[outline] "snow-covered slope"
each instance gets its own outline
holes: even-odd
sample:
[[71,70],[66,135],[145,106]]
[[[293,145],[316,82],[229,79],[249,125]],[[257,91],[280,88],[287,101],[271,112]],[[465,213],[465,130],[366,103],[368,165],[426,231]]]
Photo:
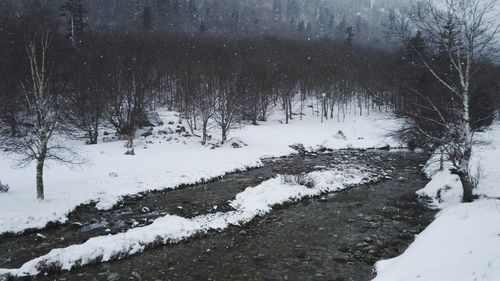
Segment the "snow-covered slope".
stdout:
[[428,281],[487,281],[500,280],[500,170],[497,163],[500,158],[500,124],[496,124],[488,131],[477,136],[481,140],[491,140],[488,144],[477,145],[473,150],[474,166],[480,165],[481,175],[481,180],[475,192],[481,198],[473,203],[466,204],[460,203],[461,190],[462,186],[458,178],[447,171],[432,173],[432,181],[418,194],[432,197],[435,207],[444,208],[437,216],[436,220],[422,233],[418,236],[413,244],[400,256],[390,260],[378,262],[376,266],[377,276],[373,281],[407,281],[411,280]]

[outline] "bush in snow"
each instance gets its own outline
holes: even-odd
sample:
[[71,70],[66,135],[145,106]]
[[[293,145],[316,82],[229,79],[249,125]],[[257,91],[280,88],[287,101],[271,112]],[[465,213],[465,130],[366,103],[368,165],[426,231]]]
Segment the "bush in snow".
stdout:
[[339,130],[334,136],[335,139],[346,140],[347,140],[347,139],[343,131]]
[[0,193],[4,193],[8,192],[10,187],[8,186],[10,185],[4,184],[0,181]]
[[285,175],[281,176],[281,180],[283,184],[294,185],[300,185],[305,186],[309,188],[313,188],[315,184],[313,180],[308,176],[307,175],[302,173],[302,174]]

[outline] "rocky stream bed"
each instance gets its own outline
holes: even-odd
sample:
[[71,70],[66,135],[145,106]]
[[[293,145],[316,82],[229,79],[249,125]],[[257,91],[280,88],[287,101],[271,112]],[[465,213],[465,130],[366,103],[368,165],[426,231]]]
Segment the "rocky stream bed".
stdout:
[[67,223],[49,226],[45,229],[28,231],[20,235],[5,236],[0,239],[0,268],[14,268],[53,249],[81,243],[95,236],[119,233],[132,228],[149,224],[155,219],[166,214],[191,217],[212,212],[230,210],[228,202],[247,187],[254,186],[279,174],[295,174],[344,165],[362,165],[384,175],[384,179],[376,184],[356,186],[348,190],[277,207],[271,214],[258,218],[241,227],[232,227],[223,231],[206,233],[180,243],[150,249],[140,254],[117,261],[78,268],[68,272],[53,272],[35,277],[23,278],[27,280],[345,280],[369,280],[373,275],[373,266],[376,261],[399,255],[432,220],[435,213],[414,196],[415,191],[423,187],[427,181],[420,173],[420,165],[425,162],[426,155],[401,151],[396,152],[378,151],[334,151],[321,154],[296,155],[278,159],[266,159],[263,167],[231,174],[208,183],[182,187],[177,189],[150,192],[124,198],[123,202],[113,210],[99,211],[91,204],[81,206],[71,213]]

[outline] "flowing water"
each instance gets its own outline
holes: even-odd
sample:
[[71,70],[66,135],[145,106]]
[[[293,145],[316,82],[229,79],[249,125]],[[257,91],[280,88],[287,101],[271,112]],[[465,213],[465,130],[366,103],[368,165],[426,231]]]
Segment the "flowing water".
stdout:
[[[151,192],[125,198],[121,205],[110,211],[97,211],[93,205],[85,205],[78,208],[69,216],[69,222],[62,225],[54,225],[39,231],[29,231],[21,235],[0,238],[0,267],[18,267],[28,260],[47,253],[52,249],[82,242],[94,236],[121,232],[131,228],[151,223],[154,219],[167,213],[186,217],[190,217],[210,212],[229,210],[228,202],[246,187],[254,186],[279,174],[294,174],[347,163],[367,166],[379,172],[388,174],[388,178],[376,184],[355,186],[349,190],[278,207],[270,214],[256,219],[243,227],[232,227],[224,231],[207,233],[177,244],[161,246],[123,260],[77,268],[69,272],[58,272],[26,279],[43,280],[370,280],[374,262],[399,255],[432,220],[434,213],[415,197],[414,192],[425,185],[426,180],[420,173],[419,165],[425,161],[425,155],[405,152],[350,151],[334,151],[326,154],[299,155],[278,159],[266,159],[263,167],[231,174],[209,183],[183,187],[178,189]],[[37,234],[44,235],[44,239],[37,238]]]

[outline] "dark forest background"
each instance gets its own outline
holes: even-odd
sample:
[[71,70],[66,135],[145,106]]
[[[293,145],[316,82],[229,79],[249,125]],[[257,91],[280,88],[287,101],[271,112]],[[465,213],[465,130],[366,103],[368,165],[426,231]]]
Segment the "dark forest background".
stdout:
[[[187,0],[111,1],[83,0],[59,0],[55,1],[1,1],[0,18],[0,115],[3,136],[24,137],[37,126],[37,115],[33,113],[33,66],[27,54],[27,46],[40,44],[41,38],[48,38],[47,50],[42,54],[38,53],[34,56],[46,62],[44,96],[51,113],[46,118],[56,118],[58,126],[70,132],[81,132],[90,145],[99,142],[99,128],[112,126],[119,135],[129,135],[139,128],[154,125],[149,116],[160,105],[181,112],[181,118],[187,120],[193,136],[200,132],[201,142],[205,145],[209,136],[208,123],[216,123],[222,132],[220,138],[223,143],[236,123],[247,122],[255,125],[266,120],[271,108],[283,108],[284,122],[311,113],[342,122],[347,114],[369,114],[371,110],[383,108],[401,116],[433,114],[415,106],[421,98],[432,98],[438,106],[449,107],[446,90],[433,80],[418,61],[415,51],[403,42],[390,41],[383,23],[403,4],[399,1],[340,1],[256,0],[234,1]],[[498,89],[499,67],[487,61],[480,61],[481,66],[474,81],[471,105],[477,127],[492,123],[497,102],[494,94]],[[439,49],[417,33],[411,43],[440,65],[444,73],[449,66]],[[410,131],[401,136],[412,145],[429,146]],[[425,93],[426,97],[414,95],[414,88]]]

